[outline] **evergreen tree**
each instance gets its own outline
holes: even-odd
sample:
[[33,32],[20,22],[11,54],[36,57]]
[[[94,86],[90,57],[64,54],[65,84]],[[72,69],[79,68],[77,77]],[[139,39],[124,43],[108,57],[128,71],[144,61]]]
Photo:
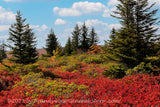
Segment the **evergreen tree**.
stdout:
[[[154,10],[150,12],[150,10],[153,5],[150,5],[149,7],[148,0],[137,0],[138,1],[130,0],[117,0],[120,2],[117,6],[117,10],[119,10],[114,12],[114,13],[119,15],[120,16],[116,16],[112,15],[112,16],[117,18],[121,20],[122,27],[121,28],[118,32],[116,32],[115,38],[112,37],[110,41],[108,43],[107,52],[110,53],[111,53],[108,57],[123,63],[127,65],[129,67],[133,67],[140,63],[141,62],[147,57],[145,56],[149,56],[153,55],[151,51],[152,48],[154,51],[154,52],[158,50],[154,48],[155,42],[152,41],[155,36],[155,32],[158,30],[153,27],[153,25],[157,23],[156,22],[157,18],[153,18],[157,10]],[[158,40],[157,39],[156,37],[154,41]],[[115,48],[110,48],[113,47]]]
[[136,0],[135,11],[135,23],[136,35],[137,33],[139,40],[138,38],[137,44],[138,56],[139,60],[144,60],[142,59],[146,56],[151,56],[155,54],[160,48],[160,47],[157,47],[155,43],[156,42],[158,41],[158,38],[160,38],[160,35],[158,35],[157,36],[156,31],[159,29],[154,27],[158,22],[158,18],[153,17],[157,14],[158,9],[152,9],[152,7],[156,4],[154,3],[150,5],[149,4],[148,0]]
[[3,42],[0,46],[0,63],[2,63],[2,60],[8,57],[6,56],[8,55],[6,55],[4,43]]
[[89,33],[90,39],[90,43],[89,44],[90,46],[95,45],[97,45],[98,41],[97,33],[96,33],[94,28],[92,28],[90,34]]
[[52,29],[51,30],[49,35],[48,33],[48,37],[46,41],[46,48],[45,48],[47,52],[47,53],[49,56],[53,56],[53,50],[57,50],[56,49],[58,45],[58,43],[57,38]]
[[[18,11],[16,17],[16,23],[10,26],[12,27],[9,28],[9,32],[10,36],[8,39],[12,44],[13,42],[13,46],[9,45],[10,49],[11,47],[12,52],[9,54],[12,54],[13,57],[10,60],[16,63],[25,64],[34,63],[37,58],[37,55],[35,51],[35,46],[33,45],[32,44],[35,38],[33,33],[31,31],[31,29],[30,29],[28,24],[24,24],[24,23],[26,19],[22,19],[22,17],[20,11]],[[30,46],[32,47],[29,47]],[[34,55],[31,55],[32,54]]]
[[71,55],[72,51],[73,53],[72,45],[70,37],[69,37],[65,46],[65,47],[64,51],[66,55]]
[[80,37],[81,41],[80,40],[81,44],[80,46],[81,48],[85,53],[89,48],[89,39],[88,35],[89,37],[88,33],[88,29],[85,24],[86,23],[84,23],[81,29],[82,34],[81,32],[81,39]]
[[110,37],[111,41],[112,39],[116,39],[116,32],[115,28],[112,28]]
[[24,35],[25,41],[25,51],[24,49],[25,53],[24,54],[25,58],[24,63],[26,64],[33,63],[37,60],[38,56],[38,54],[36,50],[36,44],[37,40],[36,42],[36,36],[35,38],[33,31],[32,33],[32,29],[30,29],[29,25],[27,25],[25,31]]
[[72,33],[72,46],[75,52],[76,52],[79,47],[80,43],[79,39],[80,39],[81,30],[78,25],[77,23],[76,25],[73,32]]

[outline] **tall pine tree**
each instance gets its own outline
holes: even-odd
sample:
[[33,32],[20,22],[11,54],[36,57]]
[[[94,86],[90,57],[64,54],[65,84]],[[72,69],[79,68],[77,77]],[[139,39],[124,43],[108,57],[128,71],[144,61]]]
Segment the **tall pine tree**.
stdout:
[[48,38],[46,40],[46,48],[45,48],[47,52],[47,53],[49,56],[53,56],[53,50],[57,50],[56,49],[58,45],[58,43],[57,38],[52,29],[51,30],[49,35],[48,33]]
[[72,46],[74,51],[77,52],[78,47],[79,49],[80,43],[80,38],[81,30],[78,25],[77,23],[76,25],[73,32],[72,33]]
[[2,60],[6,58],[7,58],[7,53],[6,55],[4,43],[3,43],[1,44],[0,45],[0,63],[2,63]]
[[98,41],[97,33],[96,33],[94,28],[92,28],[90,34],[89,33],[90,39],[89,44],[90,46],[95,45],[97,45]]
[[84,24],[86,23],[84,23],[81,29],[81,33],[80,42],[81,44],[80,45],[81,49],[85,52],[89,49],[89,40],[88,29],[86,25]]
[[[32,43],[34,44],[34,42],[31,42],[35,39],[34,35],[31,31],[31,29],[30,29],[28,24],[24,24],[24,23],[26,19],[23,19],[21,14],[20,11],[18,11],[16,17],[16,23],[12,25],[11,26],[9,29],[9,33],[10,35],[8,39],[12,44],[13,42],[13,46],[9,45],[10,49],[11,47],[12,52],[10,53],[13,57],[12,56],[11,61],[16,62],[14,63],[26,64],[33,63],[35,62],[37,58],[37,54],[36,51],[35,46],[32,45]],[[29,47],[29,41],[31,47]],[[34,55],[29,55],[32,54]]]
[[72,47],[71,38],[69,37],[66,44],[64,49],[65,55],[71,55],[71,54],[73,51]]
[[[155,42],[151,41],[154,39],[152,38],[155,37],[155,32],[158,30],[153,27],[156,23],[157,18],[153,18],[153,17],[157,11],[158,10],[154,10],[150,12],[150,10],[153,5],[149,5],[148,0],[117,0],[120,2],[117,6],[117,11],[113,12],[117,15],[117,14],[120,16],[111,15],[119,19],[122,25],[121,29],[117,32],[116,33],[115,38],[117,39],[111,38],[112,39],[108,42],[109,46],[107,49],[108,53],[112,53],[108,56],[111,58],[125,64],[129,67],[133,67],[140,63],[141,62],[147,57],[145,56],[149,56],[153,55],[151,51],[152,48],[155,51],[157,51],[154,46]],[[154,41],[158,39],[156,38],[153,38],[155,39]],[[115,48],[110,48],[110,47],[114,47]]]
[[24,49],[25,53],[24,54],[25,58],[24,62],[25,64],[34,63],[38,58],[38,53],[36,49],[36,44],[37,40],[36,42],[36,36],[35,38],[33,31],[32,33],[32,29],[28,26],[30,25],[27,25],[25,31],[24,35],[25,41],[25,51]]

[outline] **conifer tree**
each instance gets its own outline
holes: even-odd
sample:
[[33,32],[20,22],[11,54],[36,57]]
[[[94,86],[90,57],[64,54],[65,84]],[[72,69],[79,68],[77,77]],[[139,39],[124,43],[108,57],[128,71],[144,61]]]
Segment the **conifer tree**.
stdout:
[[69,37],[65,46],[64,53],[65,51],[65,55],[71,55],[71,54],[73,51],[72,47],[71,38]]
[[89,33],[90,39],[90,43],[89,44],[90,46],[95,45],[97,45],[98,41],[97,33],[96,33],[94,28],[92,28],[90,34]]
[[8,55],[6,55],[4,43],[3,42],[0,46],[0,63],[2,63],[2,60],[8,57],[6,56]]
[[80,37],[81,41],[80,40],[81,44],[80,46],[81,48],[85,53],[89,48],[89,39],[88,35],[89,37],[88,33],[88,29],[85,24],[86,23],[84,23],[81,29],[81,39]]
[[45,48],[47,52],[47,53],[49,56],[53,56],[53,50],[57,50],[56,49],[58,45],[58,43],[57,38],[52,29],[51,30],[49,34],[48,33],[48,38],[46,40],[46,48]]
[[158,22],[158,18],[156,18],[154,17],[158,11],[158,9],[152,9],[152,7],[156,4],[154,3],[149,5],[149,4],[148,0],[136,0],[135,11],[135,23],[136,35],[138,35],[138,39],[139,38],[137,42],[137,50],[139,50],[137,54],[138,54],[139,61],[140,60],[144,60],[142,59],[146,56],[150,56],[153,55],[159,51],[160,47],[157,47],[155,43],[156,42],[158,41],[158,38],[160,38],[160,35],[158,35],[157,36],[156,31],[159,29],[154,27]]
[[76,25],[73,32],[72,33],[72,46],[74,51],[76,52],[79,47],[80,43],[79,39],[80,39],[81,30],[78,25],[77,23]]
[[[155,37],[155,32],[158,30],[153,27],[156,23],[157,18],[153,18],[153,17],[157,11],[157,10],[150,11],[151,7],[155,4],[151,5],[149,5],[148,0],[117,0],[120,2],[117,6],[117,11],[113,12],[117,15],[118,14],[119,16],[112,15],[112,16],[117,18],[120,19],[122,26],[120,30],[116,32],[115,38],[111,38],[111,40],[109,41],[107,46],[109,46],[107,49],[108,53],[111,53],[108,57],[123,63],[127,65],[129,67],[133,67],[140,63],[141,62],[147,57],[145,56],[149,56],[153,55],[152,52],[154,52],[158,50],[159,49],[155,49],[154,44],[155,46],[155,42],[152,42],[157,40],[157,38],[152,38]],[[152,48],[154,50],[151,52]],[[110,47],[114,47],[115,48],[110,48]]]
[[10,53],[13,57],[10,60],[16,63],[25,64],[34,63],[36,61],[37,57],[37,55],[35,45],[32,45],[36,42],[35,40],[34,33],[31,32],[31,29],[30,29],[28,24],[24,24],[24,23],[26,19],[23,19],[21,14],[20,11],[18,11],[16,17],[16,23],[12,25],[11,26],[9,29],[9,33],[10,35],[8,39],[12,44],[13,42],[13,46],[9,45],[10,49],[11,47],[12,52]]
[[24,54],[25,58],[24,63],[26,64],[33,63],[37,60],[38,56],[38,54],[36,48],[36,44],[37,40],[36,42],[36,36],[35,38],[33,31],[32,33],[32,29],[28,26],[30,25],[27,25],[25,31],[24,35],[25,41],[25,51],[24,49],[25,53]]
[[116,32],[115,28],[112,28],[110,37],[111,41],[112,39],[116,39]]

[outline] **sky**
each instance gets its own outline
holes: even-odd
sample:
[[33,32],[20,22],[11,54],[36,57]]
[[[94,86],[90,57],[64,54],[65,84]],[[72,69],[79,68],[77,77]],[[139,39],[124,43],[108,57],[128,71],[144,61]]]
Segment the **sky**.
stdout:
[[[118,3],[119,2],[116,0],[0,0],[0,40],[4,40],[5,42],[9,43],[7,40],[9,36],[9,30],[8,30],[11,25],[15,23],[15,16],[17,11],[21,11],[23,19],[24,18],[26,18],[26,24],[30,24],[30,25],[34,32],[37,39],[37,48],[41,48],[45,47],[47,36],[50,32],[51,28],[53,29],[61,45],[64,46],[68,38],[72,36],[71,33],[77,23],[80,27],[85,21],[86,25],[89,27],[89,31],[92,27],[94,27],[98,35],[99,40],[99,44],[102,45],[104,44],[104,40],[108,40],[109,38],[110,32],[112,28],[119,29],[121,26],[118,20],[110,16],[110,14],[117,8],[115,7]],[[159,9],[157,13],[156,17],[160,17],[160,4],[160,0],[149,0],[150,3],[156,2],[155,9]],[[160,28],[160,24],[155,26]],[[160,29],[159,31],[156,33],[160,33]]]

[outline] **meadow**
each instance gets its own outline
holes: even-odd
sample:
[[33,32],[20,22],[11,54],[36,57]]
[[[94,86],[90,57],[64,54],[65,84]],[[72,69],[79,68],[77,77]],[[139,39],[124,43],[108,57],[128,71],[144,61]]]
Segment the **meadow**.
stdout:
[[53,56],[51,57],[40,57],[36,63],[27,65],[17,64],[12,63],[7,60],[3,62],[11,66],[8,68],[2,65],[0,67],[0,107],[6,107],[4,106],[13,107],[21,107],[25,106],[46,107],[52,106],[57,107],[119,107],[156,107],[160,106],[160,75],[150,75],[137,73],[132,75],[127,75],[119,79],[115,79],[111,77],[107,77],[104,73],[109,67],[109,65],[116,65],[116,62],[110,61],[106,59],[100,54],[82,54],[78,55],[67,56],[57,57]]

